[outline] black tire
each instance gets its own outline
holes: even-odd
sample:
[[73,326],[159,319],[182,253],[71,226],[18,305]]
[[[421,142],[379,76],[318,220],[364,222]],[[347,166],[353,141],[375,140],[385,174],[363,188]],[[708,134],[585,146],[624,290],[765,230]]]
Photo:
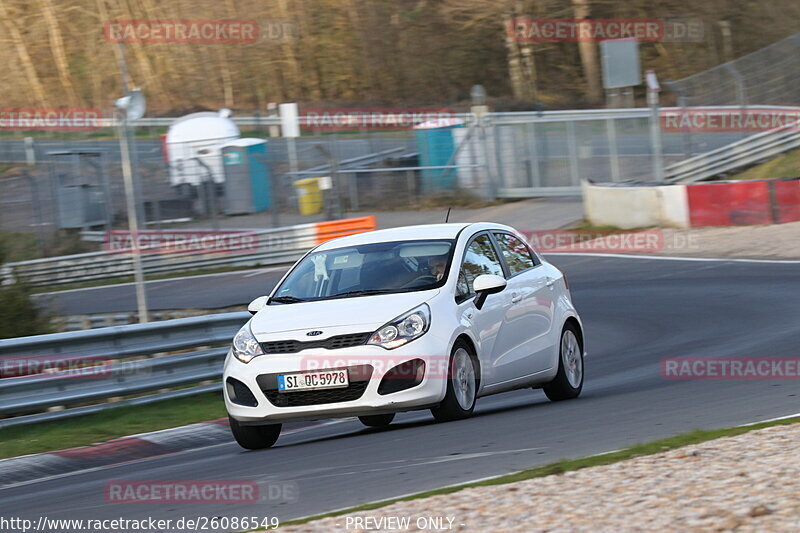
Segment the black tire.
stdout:
[[[584,379],[583,348],[580,335],[576,326],[568,322],[562,330],[559,346],[559,359],[557,376],[542,388],[550,401],[559,401],[577,398],[582,390]],[[579,368],[579,379],[576,378],[573,364]],[[569,366],[565,367],[565,361],[572,361]],[[573,352],[569,353],[571,347]]]
[[[467,418],[472,415],[476,402],[478,381],[477,376],[478,370],[475,363],[475,355],[467,344],[462,341],[457,341],[451,351],[447,383],[447,389],[445,397],[439,405],[431,409],[431,413],[438,422],[444,422]],[[460,368],[456,368],[457,364],[464,362],[463,355],[465,351],[472,370],[471,375],[462,373]],[[464,386],[468,387],[471,381],[471,389],[465,391]],[[468,408],[462,405],[465,397]],[[463,401],[459,401],[460,395]]]
[[281,424],[259,425],[243,425],[233,418],[229,416],[230,429],[237,443],[242,447],[246,449],[252,450],[269,448],[276,442],[279,437],[282,425]]
[[393,412],[388,414],[370,415],[360,416],[358,417],[361,422],[366,426],[371,427],[384,427],[390,425],[396,415]]

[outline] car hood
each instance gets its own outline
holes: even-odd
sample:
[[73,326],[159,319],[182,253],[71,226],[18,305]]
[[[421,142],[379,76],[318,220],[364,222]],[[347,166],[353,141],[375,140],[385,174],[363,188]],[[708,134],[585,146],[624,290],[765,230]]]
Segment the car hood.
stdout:
[[276,333],[295,333],[285,337],[307,340],[306,333],[313,330],[319,330],[323,332],[319,338],[327,338],[331,333],[360,332],[372,332],[387,322],[429,300],[438,293],[439,289],[425,291],[346,298],[289,304],[279,304],[267,305],[252,318],[250,325],[252,333],[261,342],[275,338]]

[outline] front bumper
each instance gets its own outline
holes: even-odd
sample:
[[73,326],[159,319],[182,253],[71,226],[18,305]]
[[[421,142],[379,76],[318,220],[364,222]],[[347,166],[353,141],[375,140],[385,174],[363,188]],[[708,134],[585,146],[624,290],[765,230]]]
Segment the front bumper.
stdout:
[[[343,349],[308,349],[295,354],[269,355],[258,356],[246,364],[239,361],[229,352],[225,362],[223,382],[227,383],[229,377],[238,380],[249,389],[257,402],[256,406],[241,405],[231,399],[228,385],[223,387],[226,407],[229,414],[241,423],[248,424],[278,423],[290,421],[311,420],[390,413],[424,408],[436,405],[444,399],[449,355],[448,341],[437,337],[429,330],[425,335],[399,348],[387,350],[377,346],[364,345]],[[343,401],[330,401],[340,389],[323,389],[324,393],[311,395],[310,405],[280,406],[286,396],[304,394],[300,392],[277,393],[273,391],[274,376],[278,374],[318,370],[360,367],[372,367],[366,380],[364,372],[360,374],[361,383],[356,385],[364,390],[352,391],[356,398]],[[387,394],[378,394],[378,388],[385,374],[395,366],[418,358],[426,364],[421,382],[409,389]],[[315,403],[314,398],[323,399],[326,403]],[[351,373],[351,387],[355,384]],[[329,391],[334,391],[333,395],[325,394]]]

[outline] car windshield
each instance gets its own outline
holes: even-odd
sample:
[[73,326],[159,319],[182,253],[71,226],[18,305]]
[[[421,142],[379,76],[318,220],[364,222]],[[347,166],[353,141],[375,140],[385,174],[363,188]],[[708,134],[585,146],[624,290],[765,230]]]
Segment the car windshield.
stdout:
[[315,252],[308,255],[295,267],[275,292],[269,303],[289,304],[297,302],[425,290],[441,287],[446,281],[453,248],[453,240],[414,240],[374,243]]

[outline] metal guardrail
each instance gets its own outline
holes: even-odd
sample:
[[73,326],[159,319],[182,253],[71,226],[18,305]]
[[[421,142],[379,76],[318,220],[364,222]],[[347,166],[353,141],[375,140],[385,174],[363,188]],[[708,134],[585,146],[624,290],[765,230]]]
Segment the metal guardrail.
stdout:
[[[185,318],[153,323],[119,326],[92,330],[0,340],[0,368],[11,368],[52,358],[73,357],[82,361],[92,360],[103,364],[85,367],[79,371],[69,370],[52,373],[0,378],[0,417],[0,428],[80,415],[125,405],[146,403],[168,398],[185,396],[220,389],[220,383],[202,383],[220,378],[227,345],[238,330],[250,317],[250,313],[240,312]],[[116,402],[85,405],[94,402],[140,394],[144,396]],[[163,391],[190,385],[183,389]],[[172,351],[172,355],[157,356]]]
[[[493,112],[486,115],[488,120],[499,125],[517,123],[526,123],[532,120],[551,121],[578,120],[582,119],[593,120],[599,120],[625,118],[648,118],[650,111],[646,108],[609,109],[602,108],[600,109],[554,110],[515,112]],[[281,117],[233,116],[229,119],[239,126],[281,126]],[[133,127],[161,126],[166,127],[174,123],[180,117],[147,117],[130,122]],[[473,113],[454,113],[447,116],[468,123],[473,122],[477,119]],[[117,122],[116,118],[107,118],[99,120],[99,127],[117,127]]]
[[[135,310],[127,312],[99,313],[80,315],[70,315],[54,317],[51,321],[55,328],[55,332],[66,332],[117,326],[138,323],[138,316]],[[200,310],[174,309],[176,310],[152,311],[148,312],[148,320],[153,322],[195,316],[206,314]]]
[[745,167],[800,147],[800,124],[791,124],[779,128],[759,133],[709,152],[698,155],[666,167],[665,171],[667,180],[673,182],[691,183],[715,177],[721,174]]
[[[142,255],[143,268],[147,274],[171,273],[225,267],[258,266],[291,263],[297,260],[309,249],[323,241],[349,234],[372,230],[375,226],[374,216],[319,223],[312,223],[252,232],[258,240],[253,247],[235,253],[231,251],[201,254],[189,252]],[[10,284],[20,280],[31,286],[50,286],[125,278],[133,275],[131,254],[108,251],[88,253],[32,260],[5,264],[0,268],[0,276],[3,284]],[[89,235],[90,239],[103,238],[103,233]]]

